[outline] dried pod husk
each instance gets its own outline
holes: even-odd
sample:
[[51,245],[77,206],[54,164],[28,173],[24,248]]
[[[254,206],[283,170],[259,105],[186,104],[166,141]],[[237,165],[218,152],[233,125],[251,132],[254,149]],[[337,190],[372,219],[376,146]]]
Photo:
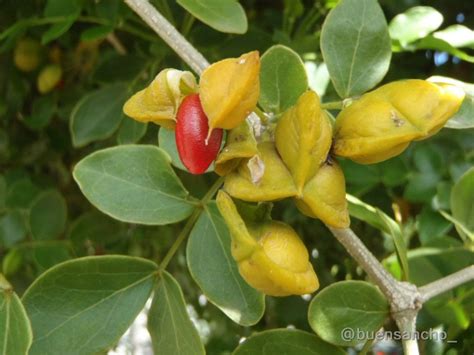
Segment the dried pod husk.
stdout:
[[327,225],[336,228],[346,228],[350,226],[350,221],[346,197],[345,180],[343,172],[337,162],[330,160],[321,166],[313,177],[305,186],[303,192],[303,197],[295,199],[298,209],[304,214],[310,217],[319,219]]
[[319,286],[318,279],[310,262],[307,249],[295,231],[289,226],[283,223],[269,220],[262,223],[247,224],[239,214],[232,200],[228,195],[221,191],[217,198],[217,204],[230,230],[232,238],[232,254],[238,265],[240,273],[247,283],[258,290],[268,295],[277,296],[300,295],[314,292]]
[[388,84],[364,95],[358,100],[342,110],[336,119],[334,153],[339,156],[346,157],[363,164],[368,164],[380,162],[400,154],[407,148],[411,141],[424,139],[436,133],[443,127],[447,120],[457,112],[464,98],[464,92],[455,86],[447,85],[438,85],[424,80],[405,80]]
[[229,131],[227,135],[226,144],[217,157],[215,165],[215,172],[223,177],[236,168],[243,159],[249,159],[257,154],[258,154],[257,143],[248,122],[244,120],[239,126]]
[[236,169],[226,176],[224,188],[231,196],[242,200],[251,202],[270,201],[278,200],[296,195],[296,188],[291,175],[278,154],[273,142],[264,142],[257,145],[258,155],[250,159],[245,159],[241,161],[237,169]]
[[209,119],[209,123],[210,131],[215,128],[220,128],[230,130],[240,125],[245,119],[256,107],[260,91],[259,73],[260,69],[260,60],[258,51],[254,51],[244,54],[238,58],[230,58],[214,63],[202,73],[200,80],[200,95],[202,104],[205,112]]
[[299,195],[301,195],[305,184],[308,180],[312,178],[322,163],[326,160],[331,146],[332,138],[332,126],[326,113],[321,109],[319,96],[313,91],[306,91],[298,100],[296,105],[287,110],[277,124],[275,134],[275,143],[278,151],[282,159],[292,174]]
[[197,92],[198,88],[194,75],[190,72],[173,69],[165,69],[158,74],[148,87],[134,94],[124,105],[123,110],[126,115],[140,122],[152,122],[169,129],[174,129],[176,122],[176,115],[182,100],[189,94]]

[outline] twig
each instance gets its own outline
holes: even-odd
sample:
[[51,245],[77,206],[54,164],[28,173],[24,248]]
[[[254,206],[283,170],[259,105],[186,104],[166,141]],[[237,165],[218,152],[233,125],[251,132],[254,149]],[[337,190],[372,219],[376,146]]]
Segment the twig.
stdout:
[[188,220],[173,244],[159,265],[158,272],[164,271],[184,240],[185,240],[199,218],[203,210],[222,185],[224,181],[223,177],[219,177],[213,184],[202,199],[201,199],[198,207],[194,211]]
[[398,281],[393,278],[393,276],[386,271],[379,262],[355,234],[351,229],[339,229],[328,227],[332,233],[348,252],[366,272],[371,279],[376,283],[384,294],[391,300],[397,291],[397,285]]
[[177,31],[175,27],[170,24],[147,0],[124,0],[176,53],[198,74],[201,74],[204,69],[210,65],[205,58]]
[[112,32],[107,35],[106,39],[114,48],[120,55],[124,55],[127,54],[127,50],[115,34]]
[[420,291],[422,301],[425,302],[438,295],[445,292],[450,290],[460,285],[470,281],[474,281],[474,265],[465,268],[452,274],[433,282],[419,288],[419,293]]

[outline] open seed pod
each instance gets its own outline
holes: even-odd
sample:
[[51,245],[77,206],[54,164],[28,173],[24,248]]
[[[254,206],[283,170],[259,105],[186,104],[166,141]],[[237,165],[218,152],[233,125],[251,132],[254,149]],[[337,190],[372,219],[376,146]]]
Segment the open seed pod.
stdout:
[[176,115],[179,107],[184,97],[192,93],[197,92],[198,89],[195,78],[191,72],[172,69],[165,69],[158,74],[149,86],[133,95],[124,105],[123,110],[126,115],[140,122],[152,122],[169,129],[174,129],[176,122]]
[[236,168],[243,159],[249,159],[257,154],[258,154],[257,143],[254,137],[251,129],[247,121],[243,121],[240,125],[228,132],[226,143],[224,147],[219,154],[216,160],[215,171],[218,174],[222,176],[226,175]]

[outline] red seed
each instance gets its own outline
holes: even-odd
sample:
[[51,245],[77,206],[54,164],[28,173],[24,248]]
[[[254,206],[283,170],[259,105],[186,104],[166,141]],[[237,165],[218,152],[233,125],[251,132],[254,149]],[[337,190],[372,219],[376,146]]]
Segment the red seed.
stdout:
[[215,160],[220,149],[223,135],[223,129],[214,129],[206,145],[206,138],[209,130],[208,119],[203,110],[198,94],[193,94],[184,98],[177,112],[177,121],[175,135],[177,148],[180,158],[185,167],[193,174],[202,174],[207,170],[211,163]]

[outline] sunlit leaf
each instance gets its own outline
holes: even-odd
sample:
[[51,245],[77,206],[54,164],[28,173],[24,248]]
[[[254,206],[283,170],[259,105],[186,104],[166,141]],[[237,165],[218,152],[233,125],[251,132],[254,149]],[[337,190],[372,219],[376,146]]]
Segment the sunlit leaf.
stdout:
[[[321,291],[312,299],[308,313],[309,322],[314,331],[324,340],[336,345],[349,346],[354,346],[368,340],[359,335],[361,331],[364,334],[375,334],[390,315],[390,307],[388,302],[379,290],[370,283],[362,281],[343,281],[332,284]],[[347,332],[348,328],[352,332]]]
[[337,93],[343,98],[362,94],[377,85],[383,78],[388,70],[391,57],[391,47],[387,24],[381,8],[376,0],[341,0],[337,6],[329,13],[323,25],[321,36],[321,50],[330,75]]
[[134,223],[157,225],[172,223],[185,219],[192,213],[194,206],[189,199],[189,195],[172,169],[169,163],[168,156],[160,148],[149,145],[124,145],[98,151],[86,157],[76,165],[73,174],[76,181],[84,194],[98,209],[116,219]]
[[157,288],[155,292],[152,305],[149,312],[148,325],[148,329],[151,335],[154,354],[159,355],[186,355],[205,354],[204,348],[197,331],[190,319],[186,309],[186,305],[181,288],[175,279],[168,272],[163,272]]
[[105,351],[116,343],[142,309],[152,290],[156,276],[157,267],[152,261],[125,256],[101,256],[81,258],[59,264],[41,275],[28,289],[23,296],[23,302],[32,325],[34,337],[29,355],[40,355],[50,353],[67,354],[73,352],[77,354],[93,354]]

